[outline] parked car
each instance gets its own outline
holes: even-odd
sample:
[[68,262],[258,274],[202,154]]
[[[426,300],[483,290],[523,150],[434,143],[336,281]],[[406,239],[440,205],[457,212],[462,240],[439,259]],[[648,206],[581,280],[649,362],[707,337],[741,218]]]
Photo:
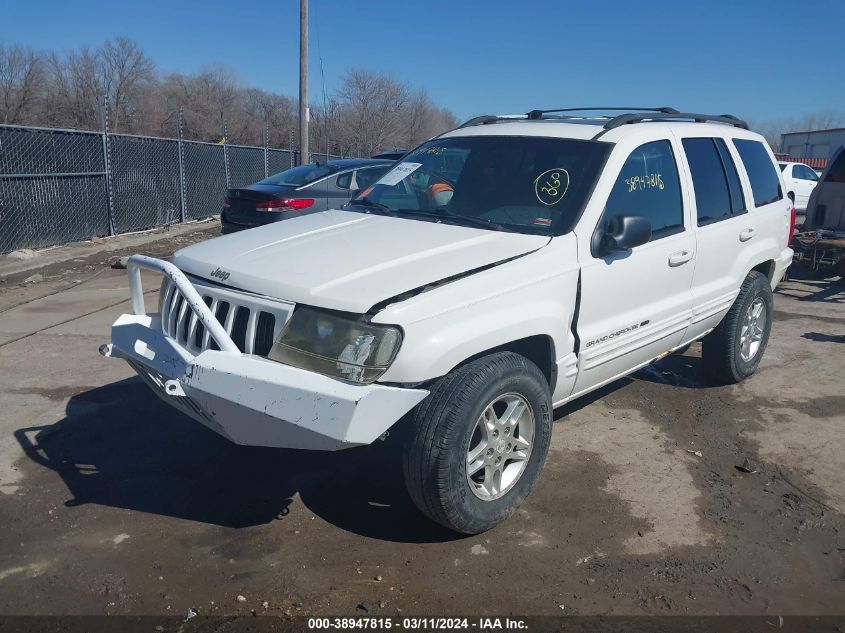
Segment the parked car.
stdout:
[[366,159],[341,159],[320,164],[316,163],[295,167],[276,174],[247,187],[228,189],[221,215],[222,232],[226,234],[240,230],[318,212],[344,204],[359,190],[368,186],[383,176],[393,164],[393,161]]
[[371,158],[378,159],[387,159],[395,161],[400,159],[408,153],[409,149],[395,149],[391,150],[387,150],[373,156]]
[[807,206],[810,195],[816,186],[819,179],[818,174],[811,168],[803,163],[787,162],[779,162],[778,164],[781,170],[786,188],[787,196],[793,201],[797,211],[804,212]]
[[[737,383],[755,372],[765,351],[774,315],[772,292],[793,258],[788,244],[792,206],[766,141],[733,116],[680,113],[669,108],[607,117],[563,117],[537,110],[522,118],[480,117],[418,147],[347,206],[187,247],[166,261],[135,255],[128,264],[133,311],[118,318],[102,354],[125,359],[165,401],[238,444],[336,451],[385,439],[398,422],[406,487],[421,513],[459,533],[479,533],[501,522],[523,502],[535,484],[549,451],[554,409],[701,339],[703,368],[717,383]],[[146,313],[140,268],[164,274],[157,313]],[[452,173],[438,171],[447,162]]]
[[828,162],[828,166],[823,173],[819,184],[812,193],[808,202],[806,218],[804,225],[804,230],[825,229],[841,232],[845,232],[845,146],[839,148]]

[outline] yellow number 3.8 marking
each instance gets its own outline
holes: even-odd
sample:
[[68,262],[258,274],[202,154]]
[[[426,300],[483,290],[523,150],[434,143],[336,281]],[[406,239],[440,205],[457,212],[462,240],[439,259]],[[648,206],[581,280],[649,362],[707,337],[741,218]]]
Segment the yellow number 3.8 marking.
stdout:
[[570,179],[568,171],[558,167],[546,171],[540,174],[534,181],[535,194],[538,200],[543,204],[547,206],[552,206],[558,203],[564,196],[568,190]]

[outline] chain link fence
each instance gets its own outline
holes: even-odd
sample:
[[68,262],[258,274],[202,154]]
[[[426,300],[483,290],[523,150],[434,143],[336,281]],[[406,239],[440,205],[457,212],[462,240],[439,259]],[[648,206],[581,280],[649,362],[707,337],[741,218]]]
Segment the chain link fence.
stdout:
[[109,221],[102,136],[98,134],[37,128],[10,128],[0,128],[0,254],[25,246],[36,248],[63,242],[79,240],[109,233]]
[[[298,164],[298,152],[292,149],[220,144],[184,140],[108,133],[106,123],[102,132],[0,125],[0,254],[23,248],[39,248],[102,236],[139,231],[220,214],[226,189],[245,186]],[[340,157],[312,153],[312,159],[323,161]]]

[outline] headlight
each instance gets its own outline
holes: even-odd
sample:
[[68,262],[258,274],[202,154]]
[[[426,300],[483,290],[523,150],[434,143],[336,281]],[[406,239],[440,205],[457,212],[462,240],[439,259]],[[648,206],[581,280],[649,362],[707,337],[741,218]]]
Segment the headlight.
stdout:
[[387,370],[395,357],[401,344],[402,334],[399,327],[366,323],[355,318],[306,306],[297,306],[275,343],[268,356],[272,360],[333,377],[361,383],[371,383]]

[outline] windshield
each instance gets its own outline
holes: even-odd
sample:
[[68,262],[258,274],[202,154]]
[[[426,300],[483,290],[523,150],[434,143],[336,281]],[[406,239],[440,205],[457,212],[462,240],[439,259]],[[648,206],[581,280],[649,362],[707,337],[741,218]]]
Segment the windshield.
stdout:
[[403,216],[416,220],[448,222],[501,230],[560,235],[571,230],[609,152],[610,145],[603,142],[542,137],[488,136],[436,139],[424,144],[404,157],[402,161],[372,186],[362,191],[349,205],[349,209]]
[[339,170],[336,166],[326,164],[317,166],[318,165],[310,164],[289,169],[269,177],[260,181],[255,184],[286,186],[293,186],[298,187],[308,184]]

